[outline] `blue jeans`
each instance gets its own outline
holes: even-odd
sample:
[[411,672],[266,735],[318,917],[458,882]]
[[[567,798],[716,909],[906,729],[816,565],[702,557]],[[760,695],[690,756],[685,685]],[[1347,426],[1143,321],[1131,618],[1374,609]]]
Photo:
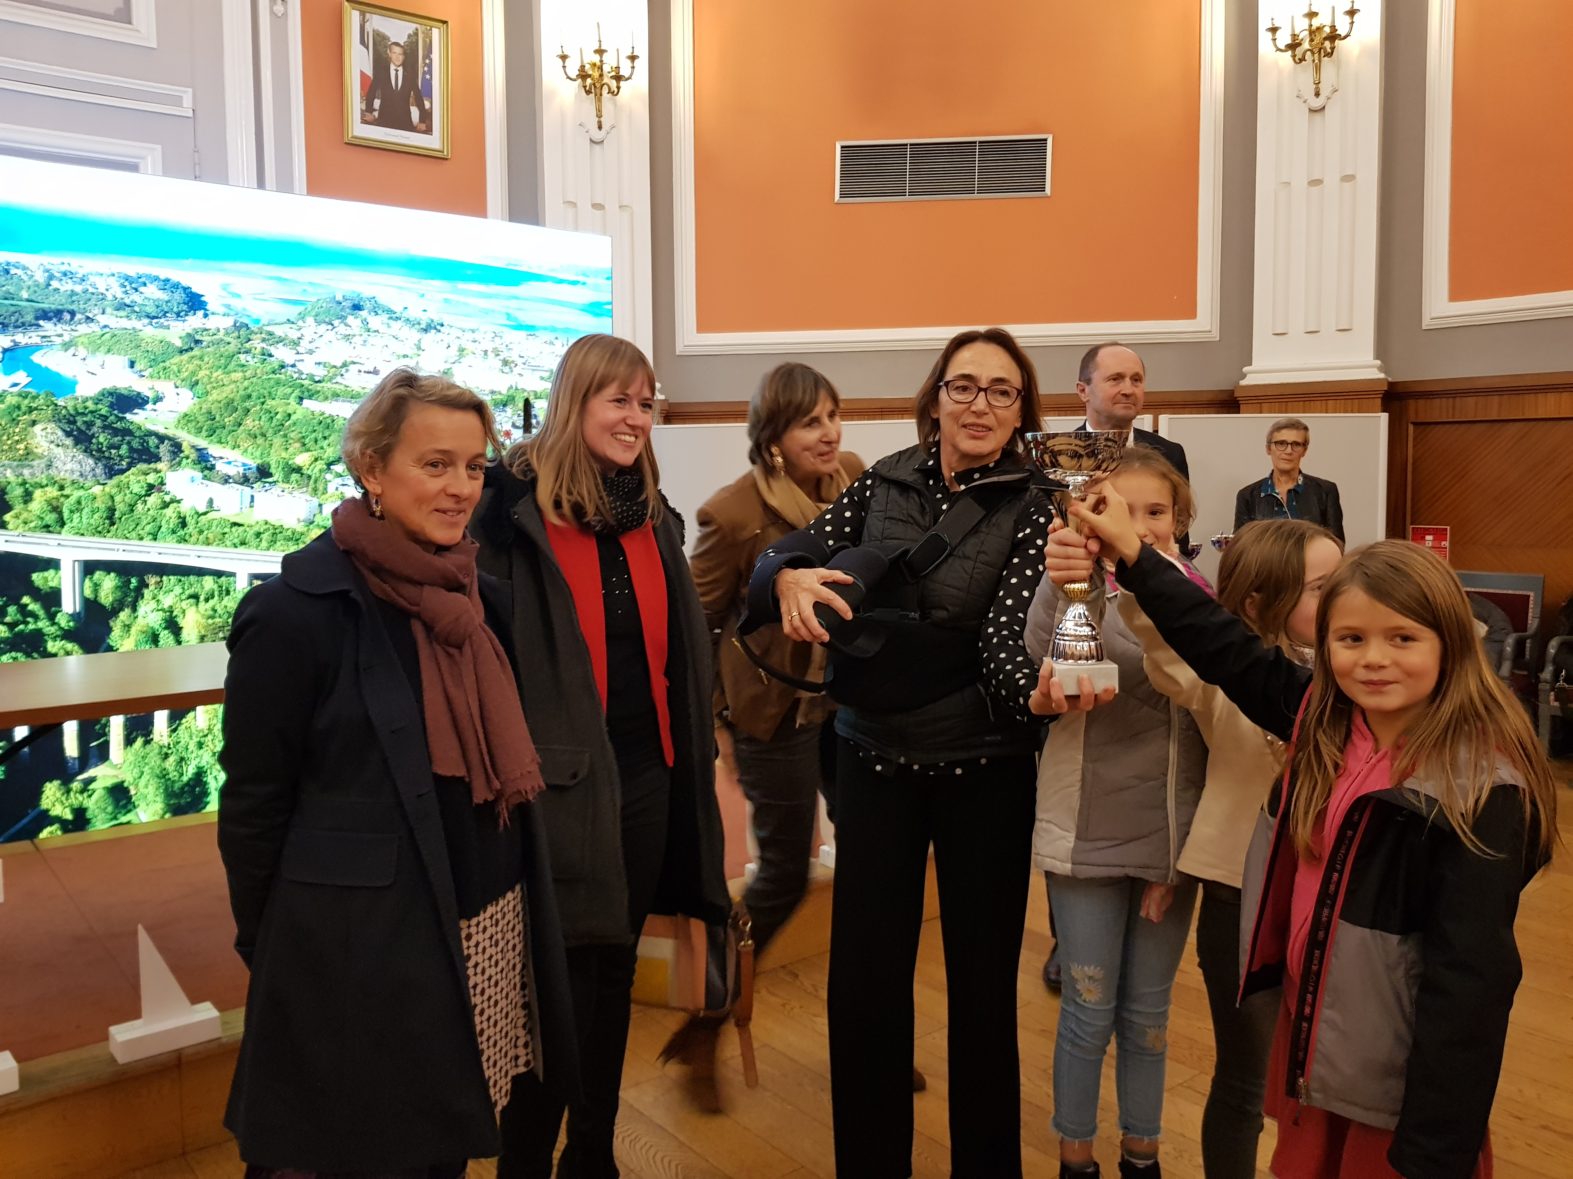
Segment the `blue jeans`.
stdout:
[[1183,953],[1196,896],[1195,881],[1181,881],[1164,919],[1156,924],[1140,916],[1140,904],[1147,882],[1132,878],[1083,879],[1054,874],[1049,885],[1062,971],[1061,1009],[1053,1067],[1054,1129],[1065,1140],[1080,1142],[1095,1139],[1102,1066],[1111,1036],[1117,1036],[1116,1081],[1122,1135],[1157,1140],[1161,1132],[1168,1016],[1172,986]]

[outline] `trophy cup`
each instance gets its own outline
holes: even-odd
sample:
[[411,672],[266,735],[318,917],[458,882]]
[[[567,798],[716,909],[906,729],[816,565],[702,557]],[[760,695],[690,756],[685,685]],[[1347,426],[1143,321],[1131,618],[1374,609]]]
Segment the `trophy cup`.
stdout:
[[[1030,458],[1059,487],[1050,494],[1056,511],[1067,526],[1080,531],[1077,521],[1069,514],[1069,504],[1086,499],[1089,482],[1110,472],[1117,466],[1126,442],[1123,431],[1083,431],[1027,434],[1026,439]],[[1085,603],[1093,591],[1090,580],[1066,584],[1059,588],[1070,603],[1053,636],[1049,658],[1068,695],[1077,695],[1080,676],[1089,677],[1094,692],[1118,687],[1118,666],[1106,659],[1102,639]]]

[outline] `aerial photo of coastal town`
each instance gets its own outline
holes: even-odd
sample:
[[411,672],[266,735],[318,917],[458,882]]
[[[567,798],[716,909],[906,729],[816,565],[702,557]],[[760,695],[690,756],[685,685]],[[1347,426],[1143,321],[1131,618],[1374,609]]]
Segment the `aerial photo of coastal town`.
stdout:
[[[384,374],[401,364],[450,376],[490,400],[507,441],[518,437],[542,411],[553,367],[574,337],[610,327],[610,255],[603,240],[495,223],[482,238],[462,219],[138,176],[93,175],[99,191],[84,193],[75,169],[22,162],[0,199],[0,662],[221,640],[246,586],[327,525],[333,506],[357,489],[337,456],[344,421]],[[213,808],[220,788],[216,707],[183,713],[72,724],[0,766],[0,842],[156,819]]]

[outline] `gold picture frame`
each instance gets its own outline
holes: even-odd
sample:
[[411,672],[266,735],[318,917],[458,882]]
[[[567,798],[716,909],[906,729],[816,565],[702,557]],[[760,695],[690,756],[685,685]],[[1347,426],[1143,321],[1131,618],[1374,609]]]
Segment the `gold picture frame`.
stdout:
[[449,26],[447,21],[354,0],[343,0],[343,51],[344,137],[346,143],[443,158],[451,157],[451,131]]

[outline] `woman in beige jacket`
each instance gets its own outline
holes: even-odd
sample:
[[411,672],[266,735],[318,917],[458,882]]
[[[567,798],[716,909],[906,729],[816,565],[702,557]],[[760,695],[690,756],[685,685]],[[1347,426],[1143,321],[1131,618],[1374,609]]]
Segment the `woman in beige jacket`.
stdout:
[[[798,905],[806,888],[821,776],[820,733],[828,711],[828,697],[804,693],[765,674],[744,653],[735,638],[749,580],[760,552],[784,535],[806,526],[864,470],[862,461],[840,450],[839,394],[826,378],[808,365],[788,362],[770,372],[750,402],[748,424],[750,471],[712,496],[697,512],[698,533],[690,564],[716,650],[715,727],[722,761],[734,770],[751,805],[758,852],[756,872],[744,896],[757,953],[761,952]],[[797,677],[816,681],[823,678],[824,648],[785,639],[778,626],[768,626],[748,640],[764,661]]]
[[[1204,787],[1177,867],[1203,883],[1196,941],[1213,1020],[1216,1058],[1202,1129],[1204,1171],[1208,1179],[1247,1179],[1255,1175],[1269,1052],[1279,1003],[1274,995],[1260,992],[1238,1005],[1242,871],[1257,816],[1282,765],[1280,743],[1247,720],[1218,688],[1202,682],[1161,638],[1132,593],[1119,594],[1120,616],[1143,645],[1145,669],[1151,684],[1193,715],[1209,747]],[[1220,565],[1217,599],[1271,646],[1281,646],[1293,656],[1308,655],[1314,637],[1316,611],[1322,583],[1342,560],[1342,546],[1328,530],[1308,522],[1283,519],[1248,523],[1235,536]]]

